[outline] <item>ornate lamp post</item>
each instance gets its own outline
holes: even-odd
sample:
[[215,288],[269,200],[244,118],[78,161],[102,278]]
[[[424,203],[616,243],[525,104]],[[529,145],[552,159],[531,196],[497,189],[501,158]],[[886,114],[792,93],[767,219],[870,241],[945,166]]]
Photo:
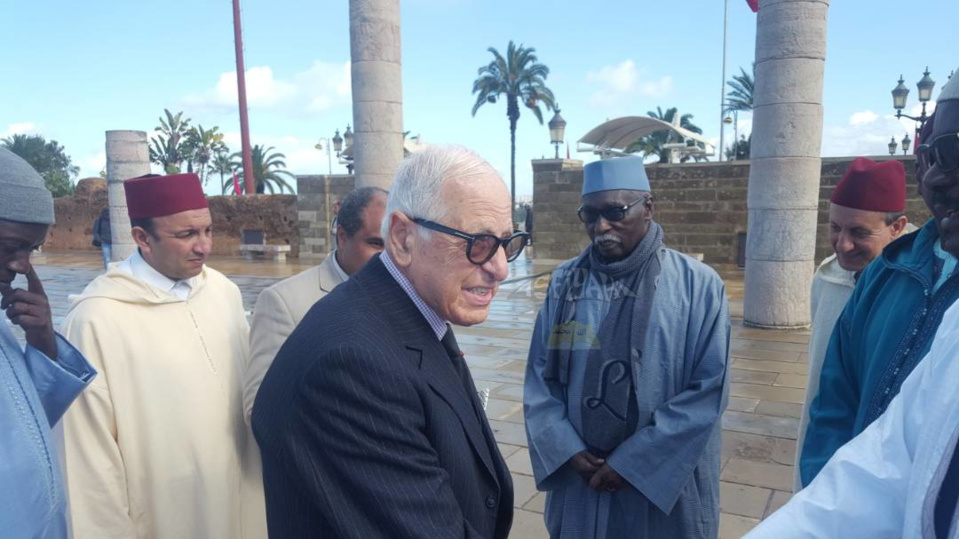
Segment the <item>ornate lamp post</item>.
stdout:
[[892,137],[890,142],[888,145],[889,156],[894,156],[896,153],[898,144],[895,139],[896,138]]
[[902,150],[904,155],[907,155],[911,143],[911,139],[909,138],[908,133],[907,133],[902,140],[901,143]]
[[565,138],[565,128],[567,123],[560,114],[560,110],[557,103],[554,109],[555,113],[553,118],[548,123],[551,142],[555,148],[555,159],[559,159],[558,149],[560,144],[564,142]]
[[896,87],[891,91],[897,118],[905,117],[919,123],[917,131],[921,131],[924,124],[928,119],[926,112],[926,103],[931,100],[933,89],[936,83],[930,76],[930,73],[927,66],[922,78],[917,84],[918,96],[922,106],[921,114],[917,117],[901,113],[906,106],[907,98],[910,90],[905,86],[903,77],[901,75]]

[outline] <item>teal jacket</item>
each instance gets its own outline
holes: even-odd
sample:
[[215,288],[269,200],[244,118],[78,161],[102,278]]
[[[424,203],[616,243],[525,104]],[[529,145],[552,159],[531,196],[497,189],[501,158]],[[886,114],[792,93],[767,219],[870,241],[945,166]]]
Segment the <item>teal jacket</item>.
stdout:
[[832,334],[823,363],[819,391],[810,408],[810,420],[800,458],[800,472],[803,485],[808,485],[837,450],[857,435],[882,414],[907,377],[928,351],[945,310],[959,297],[959,280],[954,273],[934,294],[933,289],[943,264],[934,254],[934,247],[940,236],[931,218],[919,231],[894,240],[863,272]]

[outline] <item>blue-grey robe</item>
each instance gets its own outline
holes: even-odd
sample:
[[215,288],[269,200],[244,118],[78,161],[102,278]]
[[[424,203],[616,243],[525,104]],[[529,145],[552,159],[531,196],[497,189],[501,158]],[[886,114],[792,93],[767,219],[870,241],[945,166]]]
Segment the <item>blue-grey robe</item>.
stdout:
[[97,374],[80,353],[61,337],[57,336],[58,358],[54,362],[28,344],[23,351],[7,325],[6,320],[0,320],[0,538],[63,539],[67,537],[66,498],[59,459],[52,440],[51,430],[71,403]]
[[550,537],[583,539],[713,537],[718,534],[721,415],[727,403],[727,365],[730,329],[724,283],[710,267],[672,250],[664,248],[660,254],[662,267],[645,340],[643,360],[633,366],[634,388],[640,414],[636,432],[609,455],[606,462],[629,483],[612,494],[595,492],[567,463],[571,457],[587,448],[582,439],[581,404],[586,357],[609,307],[611,287],[602,285],[594,273],[589,276],[576,310],[568,387],[543,380],[562,281],[576,260],[566,262],[554,271],[547,296],[536,322],[526,372],[524,402],[529,448],[537,489],[547,491],[545,518]]

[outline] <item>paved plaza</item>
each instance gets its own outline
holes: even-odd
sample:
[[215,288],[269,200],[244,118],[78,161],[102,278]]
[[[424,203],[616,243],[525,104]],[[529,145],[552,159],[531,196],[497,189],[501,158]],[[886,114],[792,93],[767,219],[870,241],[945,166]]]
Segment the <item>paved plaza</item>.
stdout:
[[[807,369],[808,331],[780,331],[745,328],[742,324],[742,272],[725,275],[733,319],[729,405],[724,417],[720,538],[737,538],[788,500],[791,491],[796,431],[803,400]],[[527,352],[536,314],[545,292],[546,277],[554,265],[522,258],[511,264],[510,276],[495,299],[488,320],[479,326],[457,329],[457,335],[479,389],[490,388],[487,414],[514,480],[516,512],[511,537],[527,539],[546,538],[542,517],[545,495],[535,489],[523,423],[522,394]],[[52,304],[55,322],[58,326],[69,307],[69,295],[78,293],[100,272],[98,252],[51,252],[37,256],[34,261]],[[250,312],[261,289],[310,266],[299,262],[275,263],[267,261],[248,262],[240,258],[214,258],[209,264],[230,276],[241,288],[246,309]]]

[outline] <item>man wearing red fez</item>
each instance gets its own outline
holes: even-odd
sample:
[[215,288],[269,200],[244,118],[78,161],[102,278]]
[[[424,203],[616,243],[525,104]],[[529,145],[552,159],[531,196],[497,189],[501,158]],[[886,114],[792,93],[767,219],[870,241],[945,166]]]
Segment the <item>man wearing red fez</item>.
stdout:
[[[811,401],[818,392],[821,369],[827,346],[835,324],[853,291],[857,279],[866,266],[882,252],[883,248],[903,233],[915,230],[904,215],[906,191],[906,176],[904,166],[895,159],[878,163],[862,157],[854,160],[836,187],[830,200],[829,218],[830,240],[835,254],[822,261],[814,275],[811,291],[812,330],[809,342],[809,365],[806,392],[798,433],[797,447],[801,448],[805,435]],[[794,483],[795,491],[802,489],[799,474],[799,454],[797,450]]]
[[[921,151],[919,192],[933,216],[918,231],[895,240],[863,271],[828,343],[820,377],[818,394],[811,402],[808,427],[800,451],[800,474],[804,487],[811,482],[839,448],[863,431],[885,411],[909,375],[929,351],[945,312],[959,297],[959,278],[955,273],[959,251],[959,219],[954,218],[959,208],[959,170],[954,131],[939,129],[943,111],[936,110],[936,119],[925,124],[922,140],[931,142],[933,150]],[[955,103],[959,97],[959,84],[954,80],[943,89],[957,94],[954,98],[940,99],[940,105]]]
[[198,177],[194,174],[137,177],[124,183],[133,237],[139,250],[92,281],[74,302],[63,323],[63,333],[82,350],[101,374],[65,417],[66,471],[75,538],[230,538],[266,536],[261,479],[250,473],[248,463],[259,458],[243,418],[241,372],[248,355],[248,327],[238,287],[220,273],[204,265],[213,243],[211,214]]

